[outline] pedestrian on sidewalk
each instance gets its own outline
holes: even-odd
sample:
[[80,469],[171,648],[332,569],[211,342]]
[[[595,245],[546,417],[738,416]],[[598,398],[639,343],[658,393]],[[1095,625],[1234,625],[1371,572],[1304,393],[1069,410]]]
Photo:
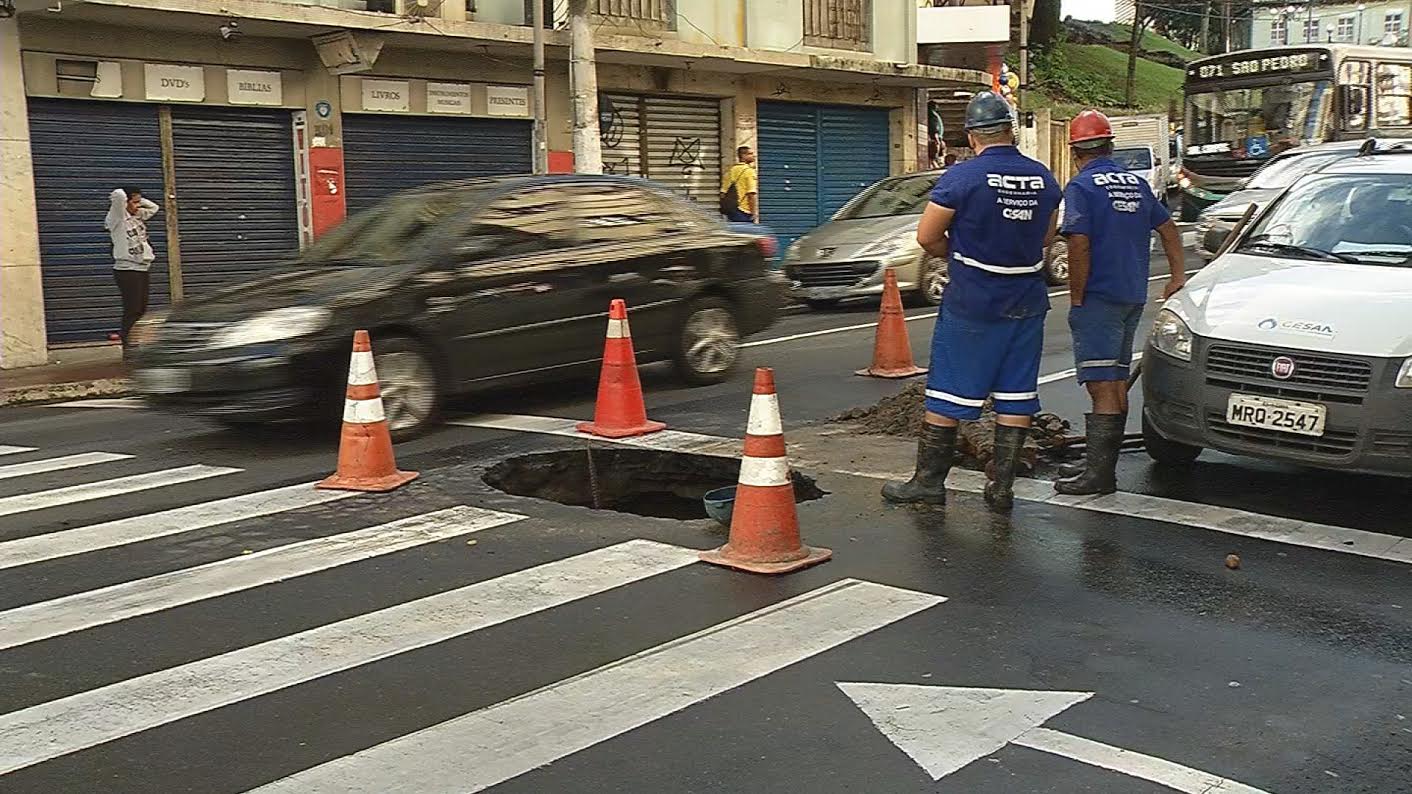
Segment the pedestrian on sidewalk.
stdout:
[[755,165],[756,157],[750,146],[739,146],[737,150],[737,163],[733,165],[723,177],[720,192],[720,212],[728,221],[760,224],[758,196],[759,184]]
[[110,195],[110,207],[104,223],[111,236],[115,278],[122,302],[121,338],[125,357],[129,349],[130,330],[147,310],[150,284],[149,268],[155,257],[149,238],[146,222],[160,211],[160,207],[143,196],[140,188],[114,189]]
[[1056,482],[1056,492],[1073,495],[1102,494],[1116,492],[1116,464],[1125,432],[1128,404],[1128,381],[1135,337],[1147,297],[1152,231],[1159,233],[1171,273],[1162,293],[1165,300],[1185,285],[1184,260],[1180,234],[1168,211],[1145,180],[1111,160],[1114,133],[1107,117],[1091,109],[1076,115],[1070,126],[1070,143],[1079,174],[1065,186],[1063,235],[1068,239],[1070,294],[1069,318],[1078,383],[1084,385],[1092,399],[1092,412],[1086,415],[1087,455],[1082,474]]
[[939,178],[917,228],[917,241],[930,255],[951,261],[951,280],[935,327],[926,394],[926,414],[912,480],[885,484],[882,495],[890,502],[944,504],[945,480],[953,463],[960,421],[978,419],[988,397],[996,413],[993,474],[983,493],[991,509],[1004,513],[1013,507],[1013,483],[1032,417],[1039,410],[1038,385],[1044,318],[1050,305],[1043,270],[1043,250],[1055,234],[1060,188],[1048,168],[1020,153],[1014,143],[1013,110],[1008,101],[993,92],[980,92],[967,105],[965,121],[969,145],[977,156],[948,168]]

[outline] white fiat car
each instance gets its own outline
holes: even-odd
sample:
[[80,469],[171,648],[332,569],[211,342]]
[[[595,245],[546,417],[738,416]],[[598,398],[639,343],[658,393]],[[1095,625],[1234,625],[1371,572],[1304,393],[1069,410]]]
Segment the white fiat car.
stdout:
[[1296,182],[1264,210],[1226,253],[1193,277],[1158,313],[1143,362],[1143,427],[1148,453],[1161,464],[1191,463],[1203,448],[1349,471],[1412,475],[1412,144],[1369,144],[1358,156],[1342,159]]

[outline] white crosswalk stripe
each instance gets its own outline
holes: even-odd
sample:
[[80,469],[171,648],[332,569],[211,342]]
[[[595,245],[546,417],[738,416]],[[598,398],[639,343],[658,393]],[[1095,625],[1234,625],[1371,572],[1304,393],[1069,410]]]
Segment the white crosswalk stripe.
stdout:
[[0,479],[5,479],[43,473],[59,471],[114,461],[132,459],[131,455],[100,452],[89,452],[14,464],[0,465]]
[[0,517],[36,510],[110,497],[235,473],[243,470],[235,468],[202,465],[198,464],[95,482],[0,498]]
[[304,508],[357,496],[355,492],[318,490],[310,483],[247,494],[40,535],[0,543],[0,570],[129,544]]
[[408,518],[360,530],[308,540],[159,575],[0,612],[0,650],[295,577],[520,520],[524,516],[460,506]]
[[0,456],[35,451],[37,448],[30,447],[7,445],[0,445]]

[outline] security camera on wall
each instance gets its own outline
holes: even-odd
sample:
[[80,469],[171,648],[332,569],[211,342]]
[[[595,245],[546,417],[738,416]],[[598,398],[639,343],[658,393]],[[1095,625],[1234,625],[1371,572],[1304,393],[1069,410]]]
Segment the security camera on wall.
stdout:
[[218,30],[223,40],[229,42],[235,42],[241,39],[244,34],[240,29],[238,21],[232,20],[219,26]]

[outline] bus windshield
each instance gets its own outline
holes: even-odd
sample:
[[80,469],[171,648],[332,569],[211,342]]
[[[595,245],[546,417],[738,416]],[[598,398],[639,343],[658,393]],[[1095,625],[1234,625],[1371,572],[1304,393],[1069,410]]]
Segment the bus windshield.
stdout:
[[1320,141],[1324,136],[1324,106],[1331,94],[1329,81],[1310,81],[1278,85],[1226,89],[1188,95],[1185,128],[1186,156],[1226,155],[1241,159],[1262,159],[1302,144]]

